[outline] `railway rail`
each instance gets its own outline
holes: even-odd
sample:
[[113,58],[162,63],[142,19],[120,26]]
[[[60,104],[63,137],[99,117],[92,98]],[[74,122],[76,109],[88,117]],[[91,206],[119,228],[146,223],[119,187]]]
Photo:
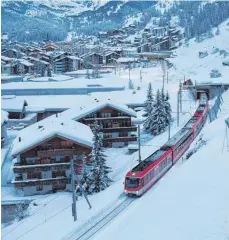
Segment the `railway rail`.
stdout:
[[121,202],[120,200],[114,205],[105,211],[105,213],[99,214],[98,217],[91,222],[85,224],[85,228],[84,226],[77,230],[73,232],[65,238],[62,240],[66,239],[71,240],[86,240],[90,238],[98,232],[105,226],[111,222],[114,218],[122,212],[130,205],[136,200],[136,198],[132,198],[125,196],[123,196]]

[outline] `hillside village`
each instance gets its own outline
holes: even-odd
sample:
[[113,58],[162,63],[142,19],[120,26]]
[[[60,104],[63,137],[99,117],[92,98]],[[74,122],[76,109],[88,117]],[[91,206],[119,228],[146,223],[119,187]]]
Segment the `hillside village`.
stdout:
[[[226,106],[228,102],[228,91],[229,51],[227,39],[229,31],[229,20],[225,21],[219,27],[211,29],[213,34],[187,40],[185,29],[176,24],[164,23],[155,18],[141,30],[134,24],[125,24],[122,28],[98,32],[96,36],[78,36],[72,33],[63,41],[50,41],[48,32],[45,40],[38,42],[17,42],[8,38],[7,32],[1,34],[1,124],[2,208],[5,212],[2,218],[4,239],[9,240],[20,238],[29,239],[37,235],[34,239],[49,239],[47,232],[50,227],[59,227],[53,235],[55,239],[74,239],[94,223],[100,222],[100,218],[109,210],[117,207],[125,197],[124,191],[125,177],[129,170],[141,164],[156,152],[156,157],[171,148],[164,143],[178,144],[180,138],[185,139],[175,150],[180,159],[170,173],[179,172],[191,155],[196,160],[196,152],[205,150],[209,140],[204,138],[210,134],[206,131],[215,121],[228,124],[228,110]],[[202,114],[209,107],[203,120],[195,131],[195,139],[191,137],[188,127],[198,123],[196,114]],[[74,214],[74,199],[79,207],[79,223],[76,227],[72,222]],[[228,140],[224,137],[223,152],[228,146]],[[190,148],[186,154],[184,148],[186,143],[190,144]],[[92,211],[86,204],[85,199],[93,205]],[[106,232],[100,238],[107,239]],[[223,137],[222,124],[219,130]],[[160,167],[164,172],[165,163]],[[169,156],[165,161],[169,164]],[[183,151],[181,156],[177,151]],[[216,125],[213,131],[217,132]]]
[[132,64],[150,56],[143,54],[149,52],[170,51],[178,47],[181,41],[184,37],[184,32],[180,27],[156,26],[150,28],[146,28],[141,32],[137,34],[136,26],[131,23],[128,27],[124,27],[121,29],[116,29],[106,32],[99,32],[97,37],[72,38],[70,41],[54,42],[49,41],[47,33],[47,38],[44,42],[20,43],[12,42],[8,41],[7,34],[2,33],[2,46],[1,69],[3,75],[21,75],[29,74],[34,77],[40,76],[42,77],[47,76],[51,77],[54,73],[59,74],[84,69],[100,68],[108,65],[113,66],[120,64]]

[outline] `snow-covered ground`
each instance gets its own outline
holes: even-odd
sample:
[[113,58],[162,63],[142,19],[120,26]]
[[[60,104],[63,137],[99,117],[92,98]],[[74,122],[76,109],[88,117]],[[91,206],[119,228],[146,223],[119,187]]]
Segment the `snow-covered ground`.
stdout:
[[[171,59],[171,60],[175,65],[175,69],[170,73],[175,75],[174,76],[182,78],[185,74],[187,80],[189,78],[193,80],[193,82],[211,82],[215,83],[220,82],[228,83],[229,81],[228,77],[229,73],[229,66],[223,66],[222,62],[229,59],[229,46],[228,42],[229,36],[229,19],[220,25],[220,34],[216,35],[212,38],[206,39],[202,42],[198,43],[193,40],[189,41],[188,47],[184,45],[180,48],[176,50],[177,58]],[[216,78],[210,78],[209,74],[213,69],[217,69],[222,75],[222,77]],[[206,50],[209,55],[203,58],[199,58],[199,52],[205,52]],[[219,50],[225,50],[228,54],[228,56],[220,55]],[[212,30],[215,34],[216,29]]]
[[[93,217],[97,216],[100,211],[104,211],[118,201],[119,197],[123,194],[123,180],[126,173],[132,167],[137,164],[138,153],[129,154],[126,147],[121,149],[107,149],[106,153],[108,157],[108,165],[112,167],[111,177],[114,181],[111,187],[100,193],[89,197],[93,207],[90,211],[84,199],[77,201],[78,211],[78,220],[75,224],[71,215],[71,204],[72,198],[71,193],[59,193],[50,195],[27,197],[23,199],[34,199],[38,206],[31,205],[29,209],[30,217],[26,218],[7,227],[2,229],[2,235],[3,239],[16,239],[20,237],[22,239],[42,239],[48,239],[49,235],[48,228],[57,229],[52,235],[52,239],[59,239],[79,227]],[[140,90],[136,90],[136,94],[133,94],[133,90],[127,90],[114,93],[110,91],[109,95],[101,93],[93,94],[86,96],[67,96],[63,102],[63,96],[48,96],[43,96],[35,97],[29,96],[17,98],[26,98],[30,107],[42,107],[42,104],[53,104],[60,107],[71,102],[74,104],[90,104],[95,97],[102,102],[108,99],[115,100],[121,103],[139,103],[145,102],[146,90],[150,81],[153,83],[154,94],[157,89],[162,87],[162,72],[160,64],[154,68],[143,69],[143,79],[140,83],[140,69],[135,69],[131,71],[131,78],[136,86],[140,85]],[[171,102],[174,113],[173,112],[174,121],[171,127],[171,134],[174,134],[190,117],[195,108],[195,104],[188,92],[183,92],[183,104],[186,112],[180,116],[180,127],[176,126],[176,101],[178,84],[175,81],[168,84],[165,83],[165,88],[169,90],[171,97]],[[155,138],[142,132],[142,158],[146,157],[164,143],[168,137],[168,131]],[[4,187],[2,190],[2,200],[10,200],[21,199],[20,195],[16,197],[11,187]],[[128,71],[120,71],[120,80],[128,86]]]
[[158,184],[128,209],[118,217],[103,231],[96,235],[93,239],[111,239],[118,239],[122,240],[127,239],[153,239],[168,240],[172,239],[199,240],[224,240],[229,239],[229,185],[227,184],[229,181],[229,135],[226,143],[226,127],[225,120],[229,115],[229,92],[224,93],[224,105],[218,119],[210,124],[207,124],[202,133],[202,138],[206,141],[206,145],[202,146],[198,151],[187,160],[173,167],[171,171],[163,177]]
[[[168,240],[172,239],[199,240],[205,239],[212,240],[226,240],[229,236],[229,217],[228,213],[229,191],[228,163],[229,155],[224,142],[224,150],[222,154],[226,126],[223,121],[229,114],[229,94],[227,91],[224,95],[224,106],[219,119],[205,127],[203,137],[208,143],[203,146],[185,162],[180,161],[159,182],[156,186],[130,206],[103,230],[93,238],[96,239],[153,239]],[[123,197],[123,180],[127,171],[137,163],[138,152],[128,155],[126,147],[122,149],[110,149],[106,151],[108,158],[108,163],[113,169],[111,176],[114,182],[109,188],[102,192],[88,197],[93,205],[90,211],[84,199],[77,200],[78,220],[74,223],[71,213],[71,206],[72,198],[71,193],[58,193],[50,195],[27,197],[34,200],[37,206],[32,204],[29,209],[30,216],[22,220],[2,229],[2,239],[10,240],[19,239],[61,239],[71,232],[83,227],[88,221],[115,204]],[[223,58],[214,54],[202,59],[198,59],[198,51],[202,51],[206,46],[227,49],[229,32],[226,25],[220,27],[220,35],[200,43],[190,42],[189,47],[183,47],[177,50],[178,57],[173,59],[176,68],[169,69],[168,85],[165,80],[165,88],[170,94],[174,121],[171,127],[172,136],[190,117],[197,106],[187,91],[183,92],[183,113],[180,117],[180,126],[176,127],[176,108],[178,84],[184,77],[199,81],[209,81],[209,72],[217,66],[222,73],[222,81],[228,81],[228,67],[220,66]],[[163,73],[159,62],[156,67],[142,69],[142,81],[140,81],[140,68],[131,70],[130,75],[136,89],[139,85],[140,89],[133,95],[133,90],[105,93],[97,93],[81,96],[35,96],[18,97],[28,100],[29,107],[45,107],[49,106],[70,107],[74,104],[90,104],[96,97],[100,102],[110,99],[122,103],[141,103],[145,100],[147,85],[151,80],[154,92],[162,86]],[[113,72],[109,77],[96,80],[82,78],[80,84],[78,79],[62,83],[42,83],[44,87],[51,86],[79,87],[88,84],[115,84],[128,86],[128,70],[122,70],[116,76]],[[168,131],[156,137],[142,133],[142,158],[147,156],[162,145],[168,139]],[[22,198],[15,195],[11,187],[2,188],[2,200],[12,200]],[[41,83],[8,83],[11,88],[29,86],[40,85]]]

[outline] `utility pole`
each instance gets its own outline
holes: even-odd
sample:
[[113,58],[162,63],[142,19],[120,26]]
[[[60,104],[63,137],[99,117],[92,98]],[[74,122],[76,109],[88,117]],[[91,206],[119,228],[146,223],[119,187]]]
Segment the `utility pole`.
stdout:
[[141,163],[141,154],[140,141],[140,125],[138,125],[138,148],[139,152],[138,150],[139,154],[139,163]]
[[130,63],[128,64],[129,72],[129,81],[130,79]]
[[168,140],[170,140],[170,136],[171,126],[170,127],[171,121],[169,121],[168,130],[169,135],[168,136]]
[[163,73],[163,85],[162,89],[163,87],[163,93],[164,91],[164,85],[165,75]]
[[76,198],[77,196],[76,197],[75,181],[75,179],[80,188],[89,206],[89,209],[93,208],[92,207],[83,188],[81,184],[80,185],[80,180],[78,179],[77,178],[75,174],[74,164],[74,160],[76,160],[76,156],[74,156],[73,160],[72,158],[70,162],[71,174],[71,180],[72,196],[73,201],[72,206],[72,216],[74,217],[74,221],[78,220],[77,219],[77,213],[76,202]]
[[180,99],[179,94],[179,90],[177,93],[177,125],[179,128],[179,97]]
[[75,176],[74,163],[74,159],[71,159],[70,165],[71,169],[71,180],[72,196],[73,201],[72,206],[72,216],[74,217],[74,221],[78,220],[77,219],[77,215],[76,202],[76,198],[75,183]]
[[182,83],[180,82],[179,88],[179,92],[180,100],[179,98],[180,104],[179,102],[180,106],[180,112],[182,112]]

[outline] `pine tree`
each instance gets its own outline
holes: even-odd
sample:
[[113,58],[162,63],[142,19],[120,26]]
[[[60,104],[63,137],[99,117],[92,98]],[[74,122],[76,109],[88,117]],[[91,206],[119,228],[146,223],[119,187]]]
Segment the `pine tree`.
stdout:
[[171,106],[169,102],[170,97],[168,91],[167,91],[165,96],[164,99],[164,104],[166,115],[166,122],[167,126],[169,125],[172,119],[171,113],[172,111]]
[[157,93],[153,109],[152,114],[152,121],[150,125],[150,129],[149,130],[152,134],[157,135],[161,133],[166,130],[167,124],[167,118],[164,103],[162,99],[160,91],[158,89]]
[[88,192],[89,187],[90,183],[90,179],[89,177],[91,172],[92,166],[90,159],[87,159],[86,155],[84,154],[83,153],[81,168],[81,172],[79,176],[79,179],[80,183],[86,192]]
[[42,66],[41,71],[41,77],[44,77],[45,75],[45,68],[46,67]]
[[145,105],[145,114],[142,116],[146,117],[151,113],[153,106],[154,99],[153,96],[152,86],[151,81],[148,86],[147,95],[145,103],[146,107]]
[[170,98],[169,92],[167,90],[166,95],[166,97],[165,98],[167,102]]
[[104,153],[104,149],[102,146],[102,141],[99,133],[100,129],[100,128],[97,122],[96,121],[95,126],[93,132],[94,136],[93,137],[93,147],[91,155],[90,154],[91,160],[91,170],[89,176],[88,174],[89,180],[89,187],[88,192],[91,193],[95,192],[99,192],[103,190],[109,186],[112,181],[108,176],[108,175],[111,171],[110,166],[109,168],[106,164],[106,156]]
[[86,74],[86,78],[89,79],[90,79],[90,73],[88,68],[87,67]]
[[48,77],[52,77],[52,72],[50,67],[48,67],[47,71],[47,75]]

